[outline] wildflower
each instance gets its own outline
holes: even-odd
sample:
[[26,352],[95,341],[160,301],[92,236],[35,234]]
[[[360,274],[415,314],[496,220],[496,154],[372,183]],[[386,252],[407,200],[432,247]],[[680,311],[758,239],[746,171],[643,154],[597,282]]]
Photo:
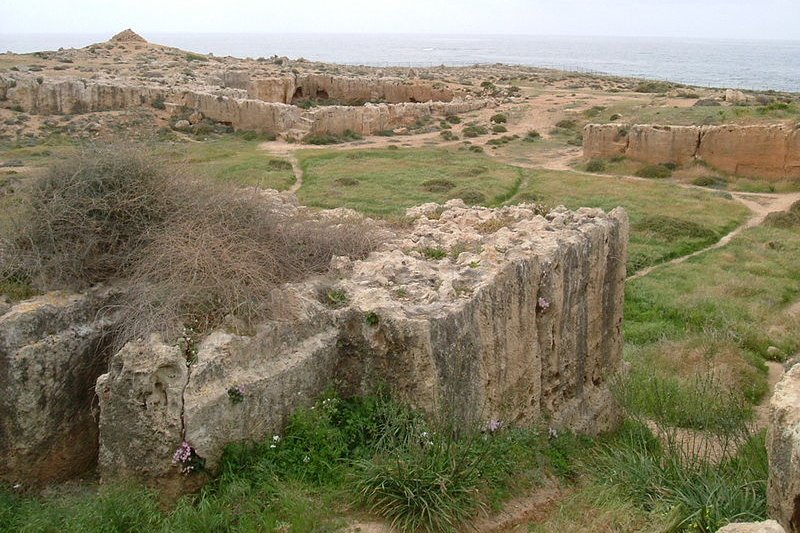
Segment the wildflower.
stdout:
[[180,466],[182,473],[187,474],[203,468],[205,464],[205,459],[199,456],[194,448],[187,442],[183,441],[173,454],[172,463],[175,465]]
[[492,434],[500,430],[503,426],[503,422],[498,419],[492,419],[487,422],[486,427],[487,432]]
[[278,442],[282,439],[281,438],[280,436],[276,434],[277,435],[273,435],[272,440],[277,443]]
[[304,456],[303,461],[304,463],[308,463],[310,462],[310,458],[307,454],[306,456]]
[[541,297],[539,298],[538,299],[538,307],[541,311],[545,311],[550,308],[551,303],[546,299],[542,297]]
[[558,437],[558,433],[556,429],[551,427],[550,427],[548,431],[548,435],[550,439],[555,439]]

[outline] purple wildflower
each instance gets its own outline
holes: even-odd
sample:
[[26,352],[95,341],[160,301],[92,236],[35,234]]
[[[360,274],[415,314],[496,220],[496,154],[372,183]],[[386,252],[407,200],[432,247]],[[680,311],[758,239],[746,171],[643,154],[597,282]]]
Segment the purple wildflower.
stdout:
[[538,306],[541,311],[545,311],[550,307],[551,303],[546,299],[542,297],[541,297],[539,298],[538,299]]

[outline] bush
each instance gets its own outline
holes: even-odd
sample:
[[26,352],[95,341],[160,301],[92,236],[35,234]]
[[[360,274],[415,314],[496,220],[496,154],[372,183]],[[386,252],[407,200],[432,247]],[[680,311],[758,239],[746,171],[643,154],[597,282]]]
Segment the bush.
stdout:
[[495,133],[504,133],[508,131],[508,129],[504,126],[500,124],[495,124],[497,125],[492,126],[492,131]]
[[569,119],[563,119],[556,123],[556,128],[567,129],[572,130],[570,129],[575,129],[577,127],[577,123],[575,120]]
[[508,119],[507,115],[500,113],[493,115],[490,119],[491,122],[495,124],[502,124],[507,123]]
[[447,115],[445,119],[448,123],[453,124],[458,124],[462,122],[461,118],[456,115]]
[[672,89],[674,87],[671,83],[663,81],[643,81],[636,86],[634,90],[635,92],[644,93],[664,93]]
[[541,139],[541,134],[536,130],[529,130],[523,140],[526,142],[533,142],[538,140]]
[[647,165],[636,171],[635,175],[639,177],[651,179],[665,179],[671,177],[672,174],[672,170],[663,164],[657,165]]
[[488,129],[484,126],[480,125],[469,125],[464,128],[462,132],[465,138],[474,138],[488,133]]
[[586,171],[591,172],[601,172],[605,171],[606,167],[606,163],[601,159],[591,159],[586,165]]
[[248,324],[270,312],[266,303],[273,288],[282,283],[301,280],[310,274],[327,270],[332,255],[362,257],[378,243],[363,224],[354,218],[329,221],[275,211],[269,199],[256,192],[217,183],[194,181],[166,172],[162,165],[143,155],[142,146],[113,146],[91,149],[56,165],[30,188],[23,215],[11,241],[11,254],[0,256],[0,280],[25,275],[39,288],[80,288],[102,281],[119,280],[128,288],[117,344],[154,332],[161,332],[167,338],[177,337],[186,325],[200,331],[217,326],[226,315],[234,315]]
[[727,187],[728,184],[726,179],[716,176],[702,176],[696,178],[692,180],[692,184],[697,186],[715,188],[723,189]]

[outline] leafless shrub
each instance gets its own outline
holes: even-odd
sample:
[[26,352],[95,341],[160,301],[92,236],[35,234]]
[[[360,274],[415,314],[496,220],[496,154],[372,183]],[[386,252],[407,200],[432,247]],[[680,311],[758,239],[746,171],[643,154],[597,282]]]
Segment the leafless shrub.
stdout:
[[188,325],[199,332],[217,326],[228,314],[246,323],[269,314],[270,295],[277,286],[326,271],[334,254],[360,259],[373,250],[383,235],[359,216],[324,217],[279,208],[258,189],[247,190],[185,178],[165,170],[144,153],[143,147],[123,148],[116,146],[89,150],[52,168],[30,191],[26,213],[11,244],[16,270],[25,269],[41,288],[80,288],[101,281],[118,282],[128,287],[128,296],[123,304],[119,344],[156,330],[172,338]]

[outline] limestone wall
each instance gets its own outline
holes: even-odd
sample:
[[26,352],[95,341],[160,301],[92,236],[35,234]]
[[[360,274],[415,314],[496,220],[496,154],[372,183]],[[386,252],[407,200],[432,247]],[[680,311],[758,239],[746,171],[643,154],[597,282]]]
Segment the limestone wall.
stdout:
[[635,160],[654,164],[671,162],[682,164],[696,159],[722,171],[739,176],[747,176],[778,180],[800,178],[800,129],[782,125],[728,126],[665,126],[637,125],[587,125],[584,131],[584,158],[624,155]]
[[268,102],[289,104],[298,99],[308,98],[337,100],[343,104],[355,102],[359,103],[372,102],[399,103],[408,103],[436,101],[448,102],[454,99],[454,93],[450,89],[423,82],[392,78],[349,77],[321,74],[291,75],[250,78],[247,73],[227,71],[219,74],[219,79],[225,86],[247,90],[249,98],[262,100]]
[[769,459],[769,471],[767,495],[769,516],[775,519],[790,533],[800,532],[800,365],[794,365],[777,385],[770,403],[770,416],[767,437],[767,448]]
[[[297,129],[301,135],[309,133],[341,133],[348,129],[364,135],[411,125],[424,116],[462,113],[487,107],[487,100],[388,104],[369,104],[362,106],[324,106],[305,110],[282,102],[291,102],[297,82],[293,77],[275,78],[245,82],[235,71],[225,80],[230,86],[212,93],[197,89],[169,89],[151,86],[103,83],[80,79],[44,80],[41,84],[32,76],[0,78],[0,101],[5,101],[8,106],[18,106],[26,112],[38,114],[68,114],[117,110],[151,105],[157,101],[164,102],[169,111],[184,107],[202,112],[204,116],[230,125],[237,130],[249,130],[277,134]],[[386,82],[373,87],[370,80],[324,76],[306,76],[314,92],[325,86],[336,94],[352,89],[361,93],[391,95],[385,99],[402,101],[411,93],[421,98],[447,98],[448,94],[442,93],[426,85]]]
[[163,99],[168,93],[167,89],[135,85],[118,85],[93,82],[80,79],[51,80],[46,78],[41,83],[33,77],[0,79],[0,95],[0,100],[7,100],[13,105],[19,106],[26,112],[37,114],[69,114],[123,109],[149,105],[158,99]]
[[[158,339],[130,344],[112,358],[108,373],[98,378],[97,391],[100,403],[100,468],[103,478],[130,477],[184,491],[201,478],[181,475],[171,463],[172,452],[185,439],[213,472],[227,443],[260,438],[278,431],[294,408],[310,404],[331,382],[341,383],[347,393],[369,393],[379,384],[388,384],[396,398],[431,412],[445,412],[473,424],[495,418],[513,425],[548,418],[552,426],[594,433],[614,427],[620,415],[607,387],[620,368],[622,308],[628,223],[622,210],[606,215],[597,210],[555,211],[545,219],[526,206],[496,210],[466,207],[458,200],[445,207],[425,206],[409,214],[418,219],[412,233],[393,239],[365,261],[334,260],[336,282],[317,280],[284,288],[277,301],[283,302],[282,320],[263,324],[254,336],[242,337],[222,332],[213,333],[200,344],[195,363],[187,366],[185,354]],[[344,291],[350,304],[341,309],[329,309],[319,295],[332,288]],[[452,259],[437,261],[425,257],[418,249],[435,245],[451,251]],[[231,402],[227,390],[242,385],[246,392],[242,403]]]
[[83,295],[52,293],[16,305],[0,315],[0,481],[27,485],[61,481],[86,472],[96,464],[98,440],[97,425],[93,415],[94,393],[91,384],[106,368],[108,354],[105,345],[105,337],[112,324],[110,319],[97,319],[98,309],[109,300],[111,292],[102,290]]
[[422,118],[432,116],[444,116],[448,114],[458,114],[485,108],[488,103],[484,100],[444,102],[435,103],[369,104],[362,106],[328,106],[313,108],[303,115],[310,120],[312,133],[329,133],[340,134],[346,130],[350,130],[363,135],[371,135],[382,131],[411,126]]

